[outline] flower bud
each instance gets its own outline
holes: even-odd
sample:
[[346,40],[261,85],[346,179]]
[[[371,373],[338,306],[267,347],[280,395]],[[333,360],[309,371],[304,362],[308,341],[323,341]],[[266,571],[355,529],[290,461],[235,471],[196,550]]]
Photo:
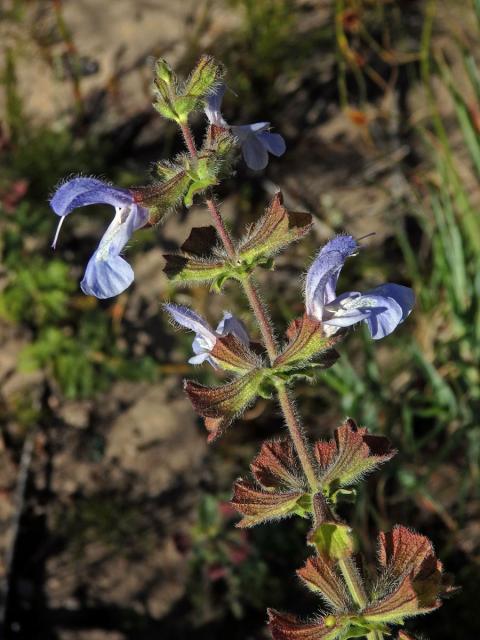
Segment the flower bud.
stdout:
[[164,83],[169,86],[173,84],[175,79],[175,75],[172,69],[165,59],[158,59],[155,65],[155,69],[156,79]]
[[208,94],[212,92],[215,87],[224,75],[224,70],[222,66],[216,62],[214,58],[208,55],[203,55],[197,63],[185,85],[185,94],[197,98],[205,98]]

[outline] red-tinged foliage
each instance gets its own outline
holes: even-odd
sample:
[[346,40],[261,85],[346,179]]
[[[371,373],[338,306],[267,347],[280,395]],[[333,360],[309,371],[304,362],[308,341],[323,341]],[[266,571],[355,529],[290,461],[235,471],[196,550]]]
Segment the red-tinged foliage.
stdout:
[[277,489],[284,486],[301,489],[305,486],[299,469],[297,456],[292,441],[288,440],[270,441],[264,442],[258,455],[251,464],[251,470],[255,478],[261,486],[267,489]]
[[246,238],[239,244],[238,253],[248,259],[255,258],[261,256],[268,257],[274,255],[284,247],[306,235],[313,226],[312,217],[309,213],[288,211],[284,206],[282,192],[276,192],[264,215],[252,229],[248,232]]
[[362,614],[368,619],[386,622],[394,622],[410,616],[428,612],[441,606],[441,597],[453,589],[443,581],[443,568],[441,563],[435,556],[432,544],[429,539],[398,524],[391,532],[379,534],[379,560],[383,570],[381,577],[384,586],[379,598],[367,607]]
[[232,334],[228,334],[218,338],[211,352],[211,356],[218,362],[222,369],[226,370],[230,370],[238,372],[247,372],[252,370],[261,366],[261,361],[248,347]]
[[406,573],[417,575],[426,561],[431,564],[432,560],[436,562],[433,546],[431,542],[427,537],[417,533],[401,525],[396,525],[392,531],[385,533],[383,532],[379,534],[379,558],[380,564],[398,578]]
[[305,314],[300,318],[291,321],[286,334],[289,341],[283,352],[278,356],[274,363],[276,367],[299,364],[321,356],[320,362],[324,368],[331,367],[340,357],[338,352],[333,348],[343,337],[341,333],[331,337],[324,336],[321,322],[310,316]]
[[241,480],[237,480],[234,485],[234,492],[232,500],[232,505],[244,516],[237,526],[242,528],[252,526],[266,520],[279,518],[288,515],[294,511],[300,498],[304,495],[303,491],[298,491],[277,492],[273,493],[260,490],[253,485]]
[[208,441],[213,441],[233,421],[235,417],[241,414],[256,397],[258,387],[262,379],[262,371],[254,370],[228,383],[212,388],[201,385],[193,381],[185,381],[184,388],[196,412],[205,419],[205,425],[209,433]]
[[376,468],[381,464],[391,459],[396,453],[386,438],[382,436],[369,435],[367,428],[359,428],[352,419],[347,419],[335,432],[335,439],[328,442],[319,442],[315,444],[314,453],[322,471],[321,480],[323,486],[334,484],[338,486],[347,486],[351,485]]
[[317,593],[319,593],[334,610],[343,610],[348,608],[351,603],[350,597],[348,596],[345,584],[335,569],[335,563],[323,556],[318,555],[309,558],[303,568],[297,571],[298,576],[302,579],[308,588]]
[[332,640],[338,637],[342,627],[337,626],[334,616],[329,616],[325,619],[320,618],[310,622],[301,622],[294,616],[269,609],[268,611],[269,621],[268,623],[273,640]]

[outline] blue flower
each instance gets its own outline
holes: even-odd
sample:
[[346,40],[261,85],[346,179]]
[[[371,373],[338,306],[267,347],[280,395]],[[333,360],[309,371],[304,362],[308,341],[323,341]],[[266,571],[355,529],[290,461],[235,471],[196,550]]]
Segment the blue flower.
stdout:
[[247,166],[253,170],[258,171],[265,169],[268,163],[268,153],[278,156],[282,156],[286,149],[285,141],[280,134],[270,132],[270,122],[262,122],[245,125],[234,125],[230,126],[224,119],[221,112],[221,105],[226,86],[223,84],[216,89],[216,91],[208,96],[205,111],[210,124],[226,129],[230,129],[232,133],[239,141],[242,151],[243,157]]
[[219,369],[218,363],[211,355],[211,351],[214,347],[218,337],[224,336],[228,334],[232,334],[248,347],[250,340],[246,330],[242,322],[233,316],[230,312],[224,311],[222,319],[214,331],[205,320],[192,310],[185,306],[172,304],[164,304],[164,307],[176,323],[195,332],[195,337],[192,344],[192,349],[195,355],[188,360],[189,363],[197,365],[207,361],[213,368]]
[[321,321],[326,335],[333,335],[340,328],[349,326],[365,321],[374,340],[380,339],[392,333],[399,324],[405,320],[410,313],[415,301],[414,293],[410,288],[400,285],[388,283],[384,284],[364,293],[353,291],[336,296],[336,285],[341,270],[347,258],[358,251],[357,241],[350,235],[338,235],[325,245],[314,260],[307,274],[305,291],[306,313]]
[[115,208],[115,217],[107,229],[94,253],[88,262],[81,286],[83,293],[102,299],[109,298],[118,295],[130,286],[134,279],[133,268],[119,255],[135,231],[146,224],[148,220],[148,211],[136,203],[130,191],[112,186],[100,180],[92,178],[76,177],[59,186],[50,201],[51,207],[60,218],[52,246],[55,248],[61,227],[66,216],[76,208],[93,204],[109,204]]

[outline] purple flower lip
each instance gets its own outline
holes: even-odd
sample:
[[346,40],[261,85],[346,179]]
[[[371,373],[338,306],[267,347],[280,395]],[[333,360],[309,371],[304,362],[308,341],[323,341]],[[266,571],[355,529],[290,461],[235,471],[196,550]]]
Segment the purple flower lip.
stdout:
[[52,245],[55,249],[65,217],[77,208],[94,204],[108,204],[115,208],[115,216],[105,232],[97,248],[88,263],[80,286],[84,293],[103,300],[120,294],[130,286],[134,279],[133,269],[120,255],[125,246],[135,231],[148,223],[148,211],[136,203],[133,193],[128,190],[112,186],[100,180],[92,178],[76,177],[61,185],[50,200],[51,207],[60,218]]
[[213,367],[217,369],[219,368],[217,361],[211,356],[211,352],[215,345],[217,338],[230,334],[234,335],[239,341],[248,346],[250,342],[248,334],[242,322],[239,320],[228,311],[223,311],[223,317],[214,331],[205,320],[195,312],[186,306],[168,303],[163,305],[166,310],[177,324],[192,331],[196,334],[192,344],[192,349],[195,355],[187,361],[191,364],[197,365],[207,362]]
[[392,333],[409,315],[416,300],[413,291],[409,288],[398,284],[386,283],[364,293],[354,291],[346,292],[337,296],[336,287],[341,270],[347,258],[355,254],[358,249],[358,241],[348,235],[339,235],[330,240],[320,251],[311,266],[307,274],[305,290],[306,313],[321,321],[326,335],[333,335],[341,328],[348,327],[361,322],[365,322],[373,339],[378,340]]
[[251,169],[257,171],[265,169],[268,164],[268,155],[269,153],[278,157],[284,154],[286,149],[285,141],[281,135],[269,132],[270,122],[261,122],[244,125],[229,125],[225,120],[221,112],[221,104],[226,87],[224,83],[217,87],[216,91],[208,96],[205,112],[209,121],[212,125],[231,130],[232,134],[237,138],[242,150],[242,154],[246,164]]

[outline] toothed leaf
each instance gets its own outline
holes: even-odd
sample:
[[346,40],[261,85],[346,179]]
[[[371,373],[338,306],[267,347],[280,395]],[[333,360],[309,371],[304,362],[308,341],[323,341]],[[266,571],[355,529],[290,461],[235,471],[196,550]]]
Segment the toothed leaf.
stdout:
[[308,559],[304,567],[296,571],[298,575],[306,585],[306,586],[314,592],[320,594],[328,604],[332,606],[334,610],[346,610],[351,604],[351,600],[347,593],[346,587],[343,581],[335,569],[334,562],[323,556],[319,555]]
[[297,514],[299,507],[302,512],[303,506],[298,504],[304,495],[303,491],[274,492],[276,493],[263,491],[258,489],[254,486],[242,480],[237,480],[234,485],[234,493],[231,504],[244,516],[237,526],[241,528],[250,527],[265,521],[281,518],[290,515]]
[[268,623],[273,640],[333,640],[340,637],[344,637],[342,632],[346,627],[341,618],[338,619],[333,616],[320,617],[310,622],[301,622],[295,616],[283,613],[270,609],[268,611],[269,621]]
[[317,443],[314,450],[318,461],[322,470],[321,481],[323,487],[332,493],[341,487],[350,486],[375,469],[381,464],[389,460],[395,455],[396,451],[392,449],[388,440],[382,436],[370,435],[366,428],[359,428],[353,420],[347,419],[335,432],[335,439],[327,443]]
[[251,229],[246,238],[239,246],[239,252],[243,259],[248,262],[258,261],[259,257],[266,258],[272,256],[279,252],[282,248],[306,235],[312,227],[312,216],[306,213],[290,212],[284,207],[282,194],[276,193],[264,215],[255,226]]
[[185,381],[185,390],[191,401],[195,411],[200,415],[209,419],[205,425],[210,432],[208,440],[212,442],[220,433],[224,429],[254,401],[257,395],[258,388],[264,376],[264,371],[256,369],[229,383],[212,388],[204,386],[192,381]]

